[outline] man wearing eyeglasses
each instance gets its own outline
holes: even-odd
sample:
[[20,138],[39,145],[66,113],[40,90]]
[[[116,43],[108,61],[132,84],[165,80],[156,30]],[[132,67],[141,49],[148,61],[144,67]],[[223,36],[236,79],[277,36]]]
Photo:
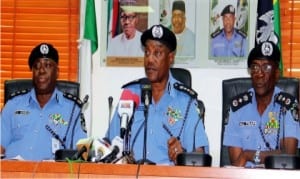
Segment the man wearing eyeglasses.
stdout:
[[126,5],[128,6],[121,6],[120,23],[123,32],[109,40],[108,45],[107,52],[107,56],[138,56],[142,57],[144,53],[143,52],[142,46],[140,41],[141,35],[142,34],[136,27],[139,21],[138,15],[137,13],[132,11],[132,7],[134,6],[130,6]]
[[231,164],[235,166],[256,167],[264,163],[265,157],[269,155],[279,154],[283,153],[288,154],[296,154],[298,143],[300,139],[300,133],[298,111],[298,102],[296,98],[277,87],[276,84],[280,76],[279,64],[280,60],[280,51],[277,45],[271,42],[264,42],[252,49],[248,57],[248,68],[252,82],[252,87],[248,91],[233,98],[230,109],[228,123],[225,128],[223,145],[228,146]]

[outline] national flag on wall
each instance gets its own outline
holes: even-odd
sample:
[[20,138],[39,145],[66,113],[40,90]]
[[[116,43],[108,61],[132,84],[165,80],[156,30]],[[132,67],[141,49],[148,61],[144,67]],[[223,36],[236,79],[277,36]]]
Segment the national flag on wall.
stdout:
[[97,50],[98,46],[97,28],[96,16],[95,9],[95,5],[94,0],[86,0],[85,20],[84,33],[84,38],[90,40],[91,42],[91,49],[92,55]]
[[[258,0],[257,11],[257,17],[256,32],[255,45],[259,44],[265,41],[271,41],[278,45],[280,50],[281,48],[281,43],[280,22],[280,4],[279,0]],[[283,67],[282,58],[281,56],[280,64],[279,69],[280,67],[281,75],[283,75]]]
[[108,34],[109,38],[113,38],[115,36],[119,33],[119,0],[109,0],[108,3]]

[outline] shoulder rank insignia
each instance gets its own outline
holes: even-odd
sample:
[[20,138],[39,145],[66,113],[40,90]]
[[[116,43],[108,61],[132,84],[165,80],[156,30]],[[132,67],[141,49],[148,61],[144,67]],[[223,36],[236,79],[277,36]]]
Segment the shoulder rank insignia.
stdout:
[[252,102],[252,94],[253,96],[252,92],[244,92],[246,93],[242,93],[234,97],[233,98],[231,102],[231,108],[234,113],[236,111],[247,104]]
[[285,92],[281,92],[277,94],[275,98],[275,102],[279,104],[287,110],[290,110],[293,116],[295,121],[299,121],[299,117],[298,112],[299,111],[298,106],[298,102],[296,98],[290,94]]
[[219,35],[222,31],[224,29],[220,29],[216,31],[211,34],[211,37],[214,38]]
[[9,99],[11,99],[17,96],[22,95],[27,93],[32,89],[22,89],[24,90],[19,90],[12,93],[10,95],[8,98]]
[[243,31],[241,30],[237,30],[238,35],[239,34],[244,38],[248,37],[247,36],[247,34]]
[[82,103],[81,99],[76,96],[73,95],[69,93],[64,93],[63,95],[64,97],[73,101],[81,108],[83,105],[83,101]]
[[137,79],[127,83],[122,86],[121,88],[124,88],[134,84],[139,84],[140,82],[143,78],[139,78],[141,79]]
[[187,86],[183,84],[177,83],[178,82],[174,83],[174,88],[180,91],[183,91],[184,92],[193,98],[197,98],[197,94],[198,95],[194,90]]

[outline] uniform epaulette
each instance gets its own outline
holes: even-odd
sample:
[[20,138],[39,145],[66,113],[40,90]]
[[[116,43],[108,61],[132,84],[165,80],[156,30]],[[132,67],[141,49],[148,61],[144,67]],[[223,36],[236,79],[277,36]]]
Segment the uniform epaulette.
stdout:
[[32,89],[22,89],[24,90],[19,90],[12,93],[10,95],[8,98],[9,99],[11,99],[17,96],[22,95],[27,93]]
[[279,104],[287,110],[290,110],[293,116],[295,121],[299,121],[298,108],[298,102],[296,98],[290,94],[285,92],[281,92],[277,94],[275,98],[275,102]]
[[237,30],[238,35],[239,34],[244,38],[248,37],[247,36],[247,34],[243,31],[241,30]]
[[76,96],[73,95],[69,93],[64,93],[63,95],[64,97],[73,101],[81,108],[83,105],[83,101],[82,103],[81,99]]
[[142,79],[144,78],[139,78],[141,79],[137,79],[127,83],[122,86],[121,88],[124,88],[134,84],[139,84],[141,80]]
[[211,34],[211,37],[214,38],[222,32],[222,29],[220,29],[216,31]]
[[194,90],[187,86],[183,84],[177,83],[178,82],[174,83],[174,88],[180,91],[183,91],[184,92],[193,98],[197,98],[197,94],[198,96],[197,92],[194,91]]
[[242,93],[234,97],[233,98],[231,101],[231,108],[234,113],[236,111],[247,104],[251,103],[252,101],[252,94],[253,96],[252,92],[244,92],[246,93]]

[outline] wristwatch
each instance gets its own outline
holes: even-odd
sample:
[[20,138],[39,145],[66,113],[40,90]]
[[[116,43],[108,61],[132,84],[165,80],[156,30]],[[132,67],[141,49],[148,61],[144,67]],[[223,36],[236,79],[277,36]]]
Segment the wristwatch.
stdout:
[[256,165],[260,164],[261,161],[260,156],[260,150],[257,150],[255,153],[253,160]]

